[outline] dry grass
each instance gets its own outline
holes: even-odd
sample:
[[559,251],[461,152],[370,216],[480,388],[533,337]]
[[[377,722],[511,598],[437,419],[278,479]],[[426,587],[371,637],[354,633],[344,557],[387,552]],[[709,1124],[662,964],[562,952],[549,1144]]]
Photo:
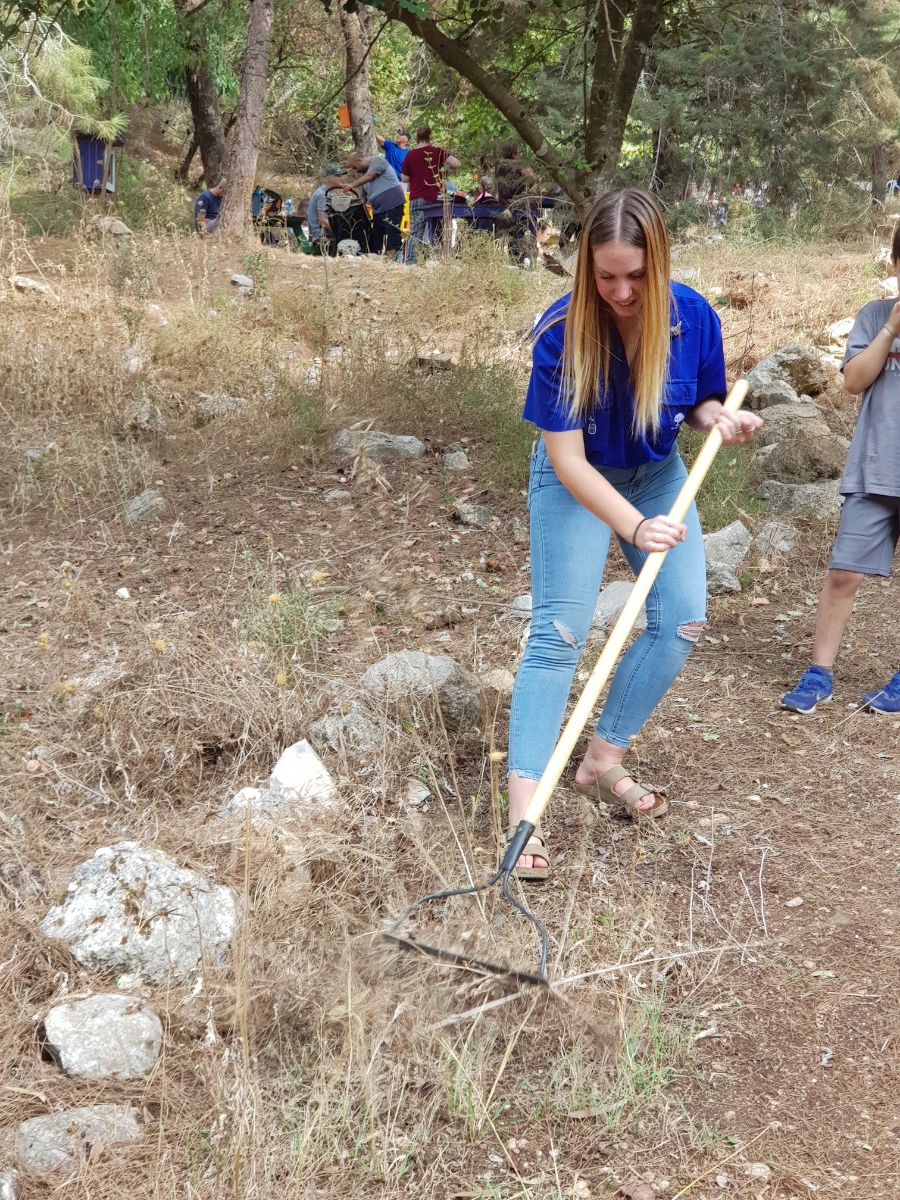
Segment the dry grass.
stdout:
[[[447,652],[478,673],[515,666],[520,628],[504,614],[507,599],[524,590],[519,395],[527,354],[518,338],[560,284],[471,259],[414,272],[379,263],[328,263],[157,238],[139,255],[54,248],[66,271],[42,264],[57,298],[3,295],[9,328],[2,349],[4,636],[0,713],[0,1125],[97,1099],[131,1100],[149,1111],[153,1131],[138,1147],[89,1162],[64,1188],[71,1197],[512,1197],[611,1197],[627,1177],[646,1177],[662,1196],[871,1199],[893,1194],[897,948],[891,936],[895,882],[897,727],[838,706],[806,723],[787,720],[772,701],[803,665],[829,531],[812,527],[802,555],[760,573],[744,595],[714,605],[710,635],[641,741],[642,771],[670,786],[675,811],[663,827],[636,831],[599,816],[563,783],[552,808],[553,882],[527,895],[552,934],[553,993],[523,991],[395,954],[371,936],[418,894],[490,868],[503,801],[484,750],[505,740],[503,704],[449,744],[426,712],[386,721],[384,747],[362,760],[327,754],[344,809],[266,827],[217,816],[238,788],[265,779],[279,750],[354,697],[363,667],[397,648]],[[141,989],[166,1023],[164,1059],[145,1083],[101,1085],[69,1079],[41,1056],[40,1022],[49,1005],[71,992],[116,985],[83,972],[38,927],[78,863],[101,845],[128,838],[151,844],[237,890],[245,913],[228,968],[208,970],[200,988]],[[750,310],[723,310],[732,363],[755,361],[780,341],[813,335],[856,308],[868,284],[866,254],[820,248],[814,261],[718,245],[682,253],[712,287],[732,271],[761,270],[779,279]],[[405,472],[354,479],[333,469],[324,448],[331,433],[354,418],[425,437],[432,452],[466,437],[474,472],[451,477],[434,452]],[[872,581],[863,592],[839,682],[845,701],[897,667],[894,584]],[[484,950],[531,965],[533,939],[489,906],[485,927],[459,905],[442,923],[451,937],[481,927]],[[450,523],[451,498],[489,487],[496,527],[482,535]],[[246,407],[199,430],[192,421],[196,390],[242,396]],[[166,510],[146,526],[122,524],[122,503],[148,485],[161,490]],[[451,351],[461,365],[444,376],[409,369],[419,345]],[[162,409],[164,428],[155,434],[127,424],[140,387]],[[453,599],[461,621],[445,630],[429,628],[417,613]],[[248,299],[234,297],[227,276],[249,264],[265,287]],[[721,519],[736,516],[735,475],[719,479]],[[408,779],[424,779],[432,795],[423,809],[405,803]],[[59,1179],[24,1181],[29,1199],[58,1191]],[[149,359],[135,376],[122,366],[128,345]],[[750,1162],[770,1164],[768,1182],[744,1174]],[[350,490],[349,501],[325,501],[330,488]]]

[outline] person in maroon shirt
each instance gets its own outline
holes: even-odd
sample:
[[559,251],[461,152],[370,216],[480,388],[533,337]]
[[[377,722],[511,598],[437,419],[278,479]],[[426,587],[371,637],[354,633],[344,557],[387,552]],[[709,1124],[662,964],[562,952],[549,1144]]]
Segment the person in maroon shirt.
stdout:
[[415,148],[408,151],[402,167],[402,180],[409,183],[409,214],[410,226],[406,249],[406,262],[415,263],[417,247],[423,243],[426,224],[424,209],[427,204],[436,202],[441,195],[444,178],[444,168],[459,169],[460,161],[445,149],[435,146],[431,143],[432,131],[428,125],[421,125],[416,132],[417,143]]

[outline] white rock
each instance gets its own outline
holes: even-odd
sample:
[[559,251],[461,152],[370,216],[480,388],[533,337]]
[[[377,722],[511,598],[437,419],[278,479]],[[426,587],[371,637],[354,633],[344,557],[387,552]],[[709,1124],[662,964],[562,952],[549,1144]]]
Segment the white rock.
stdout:
[[523,619],[530,619],[532,611],[532,598],[530,593],[515,597],[511,602],[509,608],[514,615]]
[[7,1168],[0,1171],[0,1200],[20,1200],[22,1194],[20,1173],[14,1168]]
[[873,262],[876,264],[881,264],[890,265],[892,262],[890,247],[885,246],[879,248],[874,257]]
[[831,324],[827,327],[826,332],[831,340],[838,341],[846,339],[852,330],[854,323],[854,318],[848,317]]
[[430,791],[426,785],[417,779],[412,778],[407,780],[406,793],[406,802],[413,807],[419,807],[427,801],[431,795]]
[[891,276],[879,282],[879,288],[883,294],[889,297],[896,297],[898,294],[898,286],[896,276]]
[[752,1179],[763,1182],[770,1181],[772,1174],[772,1169],[765,1163],[760,1162],[747,1164],[744,1168],[744,1174]]
[[23,275],[14,275],[10,277],[10,282],[17,290],[25,292],[34,292],[49,295],[53,294],[52,289],[46,284],[42,282]]
[[73,1168],[112,1145],[140,1140],[144,1132],[143,1114],[133,1107],[108,1103],[61,1111],[48,1116],[35,1117],[20,1124],[16,1141],[16,1153],[21,1167],[41,1173]]
[[63,1070],[69,1075],[96,1078],[138,1079],[147,1075],[158,1060],[163,1038],[162,1024],[156,1014],[140,1000],[112,993],[95,995],[56,1006],[48,1012],[44,1024],[47,1046]]
[[115,595],[117,599],[128,601],[131,598],[129,589],[125,587],[121,587],[116,591]]
[[308,741],[302,740],[285,749],[277,762],[271,776],[272,783],[279,787],[296,792],[301,800],[332,805],[337,799],[337,789],[328,771]]
[[126,373],[131,374],[138,374],[146,367],[146,360],[142,354],[134,347],[130,347],[124,352],[123,361],[123,366]]
[[235,286],[245,291],[252,291],[254,287],[254,282],[252,278],[246,275],[236,273],[231,276],[231,283]]
[[237,925],[236,899],[229,888],[210,883],[203,875],[180,866],[162,851],[141,846],[135,842],[123,842],[102,848],[76,868],[62,904],[50,910],[40,927],[46,936],[64,941],[77,961],[89,969],[114,973],[135,972],[154,982],[189,978],[197,971],[206,953],[222,959]]
[[803,905],[803,900],[801,896],[796,896],[791,899],[785,902],[785,907],[791,908],[795,908],[799,907]]
[[494,692],[502,698],[511,696],[515,680],[514,674],[509,670],[498,668],[487,672],[482,678],[482,684],[486,690]]

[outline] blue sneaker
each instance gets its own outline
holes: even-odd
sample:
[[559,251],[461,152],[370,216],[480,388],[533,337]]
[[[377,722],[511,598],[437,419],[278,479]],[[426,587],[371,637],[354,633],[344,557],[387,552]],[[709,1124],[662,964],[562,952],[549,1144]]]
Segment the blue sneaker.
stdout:
[[794,712],[807,714],[815,711],[817,704],[830,702],[833,695],[833,680],[821,667],[813,665],[808,668],[795,688],[781,697],[781,707]]
[[900,672],[897,672],[883,688],[866,693],[861,699],[860,703],[862,707],[868,710],[885,714],[895,714],[900,713]]

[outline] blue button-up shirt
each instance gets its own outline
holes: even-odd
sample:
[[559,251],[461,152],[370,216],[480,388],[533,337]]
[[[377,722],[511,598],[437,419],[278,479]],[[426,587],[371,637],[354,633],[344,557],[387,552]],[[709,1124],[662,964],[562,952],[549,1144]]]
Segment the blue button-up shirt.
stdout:
[[586,459],[597,467],[632,468],[668,457],[687,412],[706,398],[722,398],[727,390],[721,330],[718,316],[701,294],[684,285],[673,282],[670,328],[670,351],[668,375],[658,431],[644,435],[633,432],[634,397],[626,355],[614,323],[610,322],[610,379],[599,390],[601,398],[588,419],[572,419],[568,412],[562,382],[564,328],[570,293],[555,302],[537,322],[532,354],[532,368],[523,415],[540,429],[552,432],[583,429]]

